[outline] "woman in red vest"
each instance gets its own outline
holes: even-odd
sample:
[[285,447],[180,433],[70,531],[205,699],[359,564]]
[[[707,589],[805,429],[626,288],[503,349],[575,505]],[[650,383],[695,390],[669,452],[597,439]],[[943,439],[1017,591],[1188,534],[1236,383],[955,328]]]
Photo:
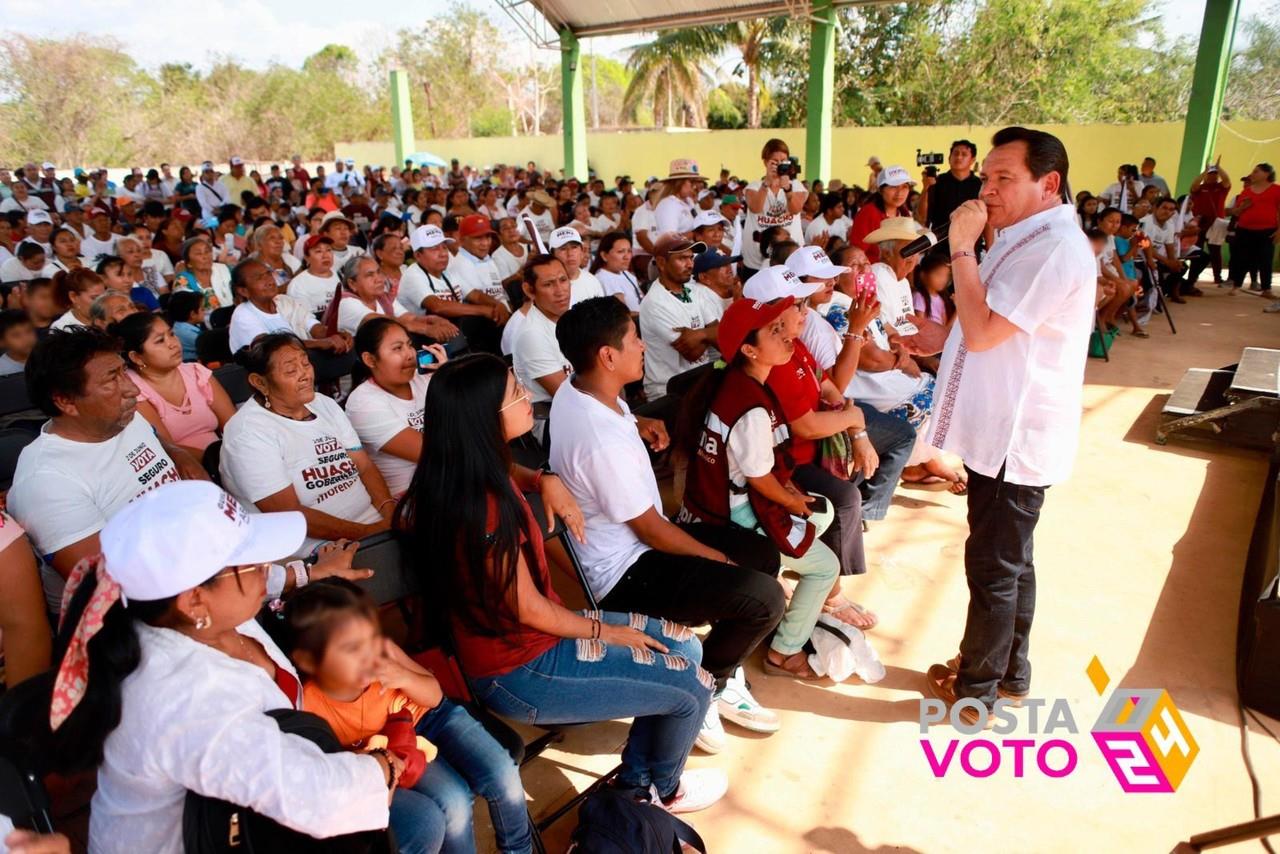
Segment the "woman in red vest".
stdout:
[[825,600],[839,576],[839,558],[817,537],[833,518],[824,498],[807,495],[790,481],[795,464],[790,452],[790,435],[779,404],[765,382],[773,368],[791,361],[795,339],[788,331],[782,315],[795,304],[792,297],[765,303],[745,298],[732,304],[719,323],[718,344],[728,367],[715,371],[687,401],[690,412],[707,412],[702,430],[689,450],[689,464],[682,516],[713,524],[733,524],[765,533],[782,552],[784,565],[801,576],[765,659],[765,672],[805,679],[819,678],[809,666],[803,648],[814,628]]

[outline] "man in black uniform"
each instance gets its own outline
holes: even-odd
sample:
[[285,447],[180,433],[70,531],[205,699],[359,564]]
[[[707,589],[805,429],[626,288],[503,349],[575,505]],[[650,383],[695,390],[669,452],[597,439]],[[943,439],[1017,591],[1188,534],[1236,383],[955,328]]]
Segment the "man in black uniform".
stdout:
[[922,185],[922,195],[915,218],[933,230],[950,222],[951,213],[967,200],[977,199],[983,182],[973,171],[977,153],[976,144],[963,138],[952,143],[949,154],[949,171],[936,177],[924,175]]

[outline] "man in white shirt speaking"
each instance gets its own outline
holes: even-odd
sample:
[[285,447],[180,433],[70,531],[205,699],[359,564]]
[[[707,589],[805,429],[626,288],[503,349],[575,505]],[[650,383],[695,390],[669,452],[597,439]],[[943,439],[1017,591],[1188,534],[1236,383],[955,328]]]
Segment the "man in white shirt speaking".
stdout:
[[[957,317],[943,352],[928,442],[963,458],[968,472],[968,517],[970,532],[964,552],[970,600],[960,654],[948,663],[930,666],[927,682],[931,694],[949,705],[958,704],[959,724],[980,729],[992,721],[988,713],[998,698],[1019,702],[1030,690],[1029,636],[1034,613],[1035,583],[1032,539],[1047,487],[1066,479],[1074,461],[1081,417],[1083,375],[1094,310],[1097,265],[1070,203],[1065,201],[1069,159],[1060,139],[1041,131],[1009,126],[996,134],[983,168],[984,184],[978,199],[965,202],[952,214],[949,232]],[[974,246],[988,224],[999,234],[980,265]]]

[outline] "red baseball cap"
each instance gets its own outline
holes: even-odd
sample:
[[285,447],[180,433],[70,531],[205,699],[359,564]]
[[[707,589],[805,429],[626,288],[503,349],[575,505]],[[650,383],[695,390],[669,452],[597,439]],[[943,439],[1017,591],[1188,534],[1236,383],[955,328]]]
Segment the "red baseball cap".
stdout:
[[333,245],[334,241],[326,235],[317,233],[308,237],[304,244],[304,255],[310,252],[316,245],[323,244]]
[[760,329],[770,323],[795,304],[794,297],[788,296],[781,299],[765,302],[744,298],[732,303],[721,318],[718,331],[718,347],[725,361],[731,362],[737,354],[745,339],[751,331]]
[[459,224],[459,236],[464,238],[468,237],[479,236],[494,233],[489,218],[483,215],[476,214],[463,217]]

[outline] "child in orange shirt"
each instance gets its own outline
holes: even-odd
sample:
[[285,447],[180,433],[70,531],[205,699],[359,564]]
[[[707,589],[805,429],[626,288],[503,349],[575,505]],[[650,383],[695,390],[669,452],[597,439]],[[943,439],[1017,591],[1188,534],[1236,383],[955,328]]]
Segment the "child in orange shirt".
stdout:
[[287,600],[283,613],[282,645],[304,677],[303,708],[327,720],[340,742],[352,750],[389,749],[405,760],[405,768],[390,806],[390,823],[401,852],[475,852],[472,816],[475,794],[488,800],[498,845],[502,852],[531,852],[532,841],[523,788],[513,758],[465,709],[444,698],[437,679],[381,634],[376,605],[360,587],[339,579],[328,579],[305,586]]

